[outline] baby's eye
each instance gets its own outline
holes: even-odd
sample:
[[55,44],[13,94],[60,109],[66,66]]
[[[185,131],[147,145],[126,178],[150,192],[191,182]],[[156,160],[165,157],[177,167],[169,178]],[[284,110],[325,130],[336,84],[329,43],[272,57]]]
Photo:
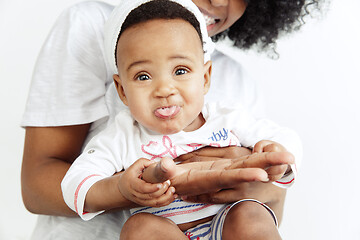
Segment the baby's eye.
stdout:
[[177,69],[175,72],[175,75],[182,75],[188,73],[188,70],[183,68],[179,68],[181,69]]
[[140,81],[145,81],[150,79],[151,78],[147,75],[143,74],[139,75],[135,78]]

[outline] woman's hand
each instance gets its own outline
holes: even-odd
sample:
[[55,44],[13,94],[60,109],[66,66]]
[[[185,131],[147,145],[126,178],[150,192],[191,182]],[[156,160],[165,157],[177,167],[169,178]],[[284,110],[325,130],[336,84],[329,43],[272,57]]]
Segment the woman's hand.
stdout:
[[264,169],[270,166],[287,164],[291,164],[294,160],[292,154],[285,152],[264,152],[247,155],[232,159],[219,159],[218,157],[214,157],[215,161],[210,161],[210,157],[206,157],[206,161],[202,162],[191,162],[178,165],[184,171],[178,171],[182,174],[176,176],[171,181],[179,195],[185,195],[192,196],[207,193],[212,193],[220,191],[222,189],[236,188],[240,183],[247,182],[253,182],[260,181],[265,182],[269,181],[268,175]]
[[204,147],[195,151],[182,155],[175,159],[176,162],[187,163],[192,162],[213,161],[219,159],[234,159],[242,156],[249,155],[252,153],[250,149],[243,147],[234,146],[230,146],[228,147],[224,147],[220,148],[214,147]]
[[[252,154],[249,149],[241,147],[235,147],[219,148],[207,147],[179,157],[176,161],[182,161],[183,163],[209,161],[213,163],[212,165],[213,173],[202,172],[191,174],[190,172],[184,182],[176,186],[176,190],[180,195],[182,190],[184,197],[187,201],[209,203],[227,203],[234,202],[240,199],[249,198],[256,199],[269,205],[275,212],[280,223],[282,217],[284,200],[285,200],[286,190],[278,187],[270,183],[265,183],[253,180],[260,180],[255,178],[251,179],[251,177],[259,176],[260,172],[255,172],[255,170],[269,169],[269,166],[280,166],[290,164],[294,162],[294,158],[290,153],[276,152],[265,152]],[[235,175],[228,170],[238,170],[239,172]],[[187,194],[187,189],[191,190]],[[172,184],[176,183],[173,179]],[[223,159],[224,157],[229,159]],[[181,165],[186,166],[187,164]]]

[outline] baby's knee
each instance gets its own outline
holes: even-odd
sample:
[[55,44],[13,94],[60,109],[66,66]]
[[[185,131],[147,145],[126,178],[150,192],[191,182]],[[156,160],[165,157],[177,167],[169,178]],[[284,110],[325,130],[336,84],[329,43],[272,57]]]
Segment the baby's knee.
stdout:
[[267,207],[259,202],[251,201],[245,201],[237,204],[231,208],[226,218],[230,218],[234,221],[245,221],[249,223],[266,222],[273,224],[271,225],[276,225],[276,223],[273,212]]
[[120,238],[121,240],[128,239],[141,239],[146,235],[150,233],[151,233],[151,229],[153,229],[156,220],[156,216],[153,215],[148,213],[139,213],[132,216],[127,220],[123,226],[121,231]]
[[[121,232],[120,237],[121,240],[127,239],[134,240],[139,239],[143,240],[145,235],[147,239],[163,239],[163,236],[170,236],[171,234],[178,233],[179,230],[182,235],[182,233],[179,229],[175,223],[168,219],[148,213],[138,213],[129,218],[124,225]],[[151,238],[148,236],[152,236]]]
[[263,205],[257,202],[249,201],[245,201],[237,204],[231,208],[226,217],[223,230],[225,235],[228,233],[235,234],[242,237],[239,239],[279,239],[279,234],[277,228],[276,221],[272,212]]

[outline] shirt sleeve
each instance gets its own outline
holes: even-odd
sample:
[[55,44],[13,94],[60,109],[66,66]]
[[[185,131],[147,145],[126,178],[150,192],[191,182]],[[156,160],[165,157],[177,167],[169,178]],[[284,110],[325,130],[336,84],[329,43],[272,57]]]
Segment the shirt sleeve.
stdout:
[[123,146],[125,145],[122,134],[119,132],[115,123],[110,125],[103,131],[97,135],[88,143],[83,152],[74,162],[66,174],[61,184],[64,199],[67,205],[74,211],[84,220],[88,220],[105,211],[101,211],[92,213],[84,212],[85,199],[88,191],[95,183],[103,179],[111,176],[115,173],[123,170],[123,166],[121,154]]
[[108,73],[103,52],[103,26],[106,19],[111,10],[110,5],[106,5],[93,2],[86,2],[74,6],[64,11],[57,20],[43,45],[35,66],[31,83],[24,115],[21,124],[23,126],[59,126],[89,123],[102,118],[108,115],[104,97],[108,83],[112,82],[111,77]]

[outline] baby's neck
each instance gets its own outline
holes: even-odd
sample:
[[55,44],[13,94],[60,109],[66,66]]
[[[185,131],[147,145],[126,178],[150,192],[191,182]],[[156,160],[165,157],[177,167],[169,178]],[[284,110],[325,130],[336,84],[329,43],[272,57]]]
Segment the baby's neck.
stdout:
[[206,122],[204,118],[202,113],[198,113],[200,114],[195,118],[193,122],[191,122],[188,126],[183,129],[184,132],[191,132],[196,130],[202,127],[205,123]]

